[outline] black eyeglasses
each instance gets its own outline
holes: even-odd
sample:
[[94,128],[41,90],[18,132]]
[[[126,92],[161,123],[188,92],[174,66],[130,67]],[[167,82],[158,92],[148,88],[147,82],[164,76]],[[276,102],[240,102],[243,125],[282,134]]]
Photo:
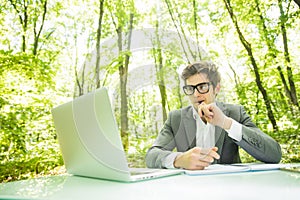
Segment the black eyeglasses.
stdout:
[[211,83],[209,82],[202,82],[204,83],[200,83],[196,85],[187,85],[183,86],[183,90],[186,95],[190,95],[194,94],[195,89],[197,89],[197,90],[200,94],[204,94],[209,92],[209,90]]

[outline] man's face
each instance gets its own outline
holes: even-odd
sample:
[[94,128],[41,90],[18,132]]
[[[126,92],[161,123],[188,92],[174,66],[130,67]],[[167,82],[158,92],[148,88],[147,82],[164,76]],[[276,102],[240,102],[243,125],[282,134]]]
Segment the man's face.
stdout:
[[[215,98],[217,93],[219,92],[220,86],[219,84],[217,85],[215,89],[214,89],[212,84],[210,82],[209,86],[209,90],[207,93],[203,94],[199,93],[197,89],[195,89],[193,94],[188,96],[193,106],[198,110],[198,106],[203,102],[207,104],[209,104],[215,102]],[[200,73],[198,74],[196,74],[190,77],[186,80],[186,85],[191,85],[195,86],[201,83],[206,83],[211,81],[208,79],[206,74]]]

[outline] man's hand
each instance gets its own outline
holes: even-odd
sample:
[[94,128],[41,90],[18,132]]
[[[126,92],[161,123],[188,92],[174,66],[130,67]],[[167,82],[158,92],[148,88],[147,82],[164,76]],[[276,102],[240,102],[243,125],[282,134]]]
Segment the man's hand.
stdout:
[[232,123],[232,119],[226,116],[225,115],[218,106],[214,103],[209,104],[205,104],[203,101],[199,106],[198,108],[198,112],[201,118],[204,117],[208,123],[218,126],[224,129],[230,129]]
[[194,148],[187,151],[177,156],[174,162],[174,167],[178,168],[182,168],[192,170],[203,170],[204,168],[209,166],[214,160],[215,159],[219,159],[220,157],[218,153],[217,152],[218,148],[216,147],[206,149],[198,147],[194,147]]

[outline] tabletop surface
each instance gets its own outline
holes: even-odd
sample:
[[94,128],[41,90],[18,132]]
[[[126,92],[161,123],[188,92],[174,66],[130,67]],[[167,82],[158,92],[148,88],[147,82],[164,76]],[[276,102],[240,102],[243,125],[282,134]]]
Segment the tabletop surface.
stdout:
[[286,199],[291,200],[295,199],[300,200],[300,173],[289,172],[278,170],[270,170],[268,171],[248,172],[225,174],[190,176],[184,174],[133,183],[124,183],[67,175],[45,177],[0,184],[0,199],[73,199],[144,199],[197,199],[232,199],[230,200],[239,199],[273,199]]

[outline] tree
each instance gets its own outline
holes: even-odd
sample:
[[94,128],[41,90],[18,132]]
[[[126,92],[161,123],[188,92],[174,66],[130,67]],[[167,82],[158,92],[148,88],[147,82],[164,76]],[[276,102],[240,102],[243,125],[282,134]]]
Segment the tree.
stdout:
[[167,113],[166,108],[167,100],[166,87],[164,78],[165,72],[164,74],[165,69],[164,68],[162,51],[161,47],[161,43],[159,33],[159,22],[160,21],[156,20],[156,27],[155,38],[156,38],[153,50],[153,56],[155,61],[155,65],[157,78],[158,86],[160,91],[162,108],[163,122],[165,122],[167,118]]
[[253,54],[253,49],[252,51],[251,45],[246,39],[243,34],[238,24],[237,18],[234,13],[230,1],[224,0],[225,5],[227,10],[234,25],[238,34],[240,40],[247,52],[250,61],[254,71],[256,84],[263,97],[266,107],[268,116],[272,124],[273,128],[274,131],[278,131],[278,127],[273,112],[271,105],[270,99],[269,98],[267,92],[262,83],[258,65]]
[[[278,66],[278,70],[282,79],[286,93],[290,100],[293,105],[297,106],[299,111],[300,111],[300,107],[298,102],[297,93],[295,86],[291,64],[289,49],[288,44],[286,24],[287,20],[289,19],[287,15],[289,14],[287,13],[285,13],[283,7],[283,2],[282,0],[278,0],[278,4],[280,12],[280,18],[279,16],[280,22],[281,32],[283,40],[284,54],[284,56],[286,68],[288,78],[289,88],[281,71],[280,66]],[[286,9],[289,10],[289,8]]]
[[[259,19],[259,23],[257,23],[260,31],[261,39],[261,40],[265,42],[267,47],[268,51],[265,55],[264,59],[266,60],[265,65],[272,65],[276,66],[280,62],[277,58],[280,51],[277,48],[275,42],[278,37],[278,34],[275,26],[272,30],[272,28],[267,26],[267,20],[268,20],[266,16],[265,17],[261,8],[261,2],[258,1],[260,0],[255,0],[255,5]],[[287,86],[281,67],[278,66],[277,68],[279,72],[281,78],[287,95],[289,95],[289,92],[287,92]],[[285,100],[285,97],[280,99]],[[289,98],[290,100],[290,96],[288,96]],[[286,102],[283,103],[286,104]]]
[[0,103],[0,136],[1,140],[0,161],[1,159],[0,174],[1,180],[14,180],[25,174],[37,174],[41,172],[45,173],[57,166],[62,165],[62,160],[56,141],[56,136],[53,125],[50,111],[54,104],[53,94],[54,88],[54,82],[51,77],[55,76],[55,71],[52,66],[37,58],[33,55],[24,53],[13,53],[4,51],[0,51],[0,90],[1,94]]
[[99,15],[98,26],[97,33],[96,50],[96,54],[97,52],[96,59],[96,68],[95,72],[96,76],[96,87],[99,88],[100,86],[100,54],[100,44],[101,38],[102,24],[102,20],[104,12],[103,8],[104,2],[104,0],[99,0]]
[[26,50],[26,34],[28,27],[29,20],[28,17],[28,2],[24,0],[19,2],[11,0],[9,0],[9,1],[13,7],[19,18],[19,21],[22,27],[22,47],[21,45],[22,52],[25,52]]
[[[156,1],[148,0],[139,1],[131,0],[72,0],[60,1],[38,0],[0,0],[0,46],[0,137],[0,181],[14,180],[56,173],[64,169],[50,112],[53,107],[91,91],[98,87],[106,86],[113,95],[112,101],[117,121],[121,130],[124,147],[129,157],[131,167],[144,166],[144,156],[162,127],[168,111],[188,105],[188,98],[184,98],[178,71],[189,62],[201,59],[210,59],[217,63],[222,74],[222,93],[218,94],[218,100],[242,104],[260,128],[272,136],[283,145],[283,162],[299,162],[299,133],[300,113],[297,108],[298,97],[300,85],[299,54],[299,0],[247,1],[220,1],[216,0],[204,1],[189,0],[185,1],[173,0]],[[136,32],[146,34],[142,36],[147,43],[145,48],[136,48],[136,43],[141,43]],[[271,131],[275,121],[279,131]],[[205,47],[209,57],[205,53],[201,47]],[[160,111],[163,107],[163,117]],[[151,41],[149,35],[153,37]]]
[[[128,109],[127,90],[127,86],[128,70],[130,55],[131,35],[133,27],[134,9],[134,2],[131,0],[123,2],[122,0],[118,0],[117,5],[116,3],[115,13],[113,13],[113,9],[110,4],[109,8],[114,26],[117,34],[118,40],[118,63],[120,83],[121,103],[121,135],[123,143],[124,148],[127,152],[129,144],[128,134]],[[123,35],[126,25],[128,26],[127,33],[127,40],[123,40]],[[129,6],[129,16],[127,16],[126,11],[123,9],[127,6]],[[124,41],[127,41],[126,49],[124,49],[123,44]]]
[[[180,42],[186,58],[189,64],[190,63],[194,62],[197,60],[197,56],[190,46],[190,42],[187,38],[187,35],[184,28],[183,29],[182,19],[179,11],[177,6],[173,7],[170,0],[165,0],[166,5],[174,26],[175,27],[177,32],[180,39]],[[175,13],[177,13],[177,20],[175,14]],[[192,58],[194,60],[191,60],[191,56]],[[199,51],[199,55],[201,55],[200,53]],[[195,29],[197,27],[196,25]],[[197,30],[196,32],[198,33]],[[194,19],[196,19],[195,17]],[[200,58],[201,60],[201,57]]]
[[[21,49],[24,53],[27,49],[27,38],[30,38],[30,34],[28,35],[27,35],[30,28],[31,23],[33,22],[33,49],[32,51],[33,55],[37,55],[38,47],[39,42],[44,25],[44,23],[46,18],[46,14],[48,10],[47,5],[48,1],[47,0],[35,1],[31,3],[29,1],[23,0],[21,1],[9,0],[10,3],[17,14],[22,28],[22,44]],[[40,15],[41,16],[41,20],[39,20]],[[40,24],[38,27],[38,23]],[[41,10],[39,9],[42,8]]]
[[200,35],[199,37],[198,22],[198,14],[197,12],[198,8],[196,0],[194,0],[192,1],[193,5],[193,15],[194,21],[195,35],[197,43],[196,43],[197,45],[198,53],[198,57],[201,61],[202,59],[202,57],[200,47],[199,39]]
[[42,17],[39,28],[37,24],[40,12],[37,12],[39,8],[39,5],[36,5],[36,6],[33,19],[33,23],[34,27],[33,26],[34,32],[34,38],[33,51],[33,55],[37,55],[37,53],[39,41],[46,17],[47,9],[47,0],[45,0],[43,1],[45,2],[41,1],[42,7],[43,9],[41,13]]

